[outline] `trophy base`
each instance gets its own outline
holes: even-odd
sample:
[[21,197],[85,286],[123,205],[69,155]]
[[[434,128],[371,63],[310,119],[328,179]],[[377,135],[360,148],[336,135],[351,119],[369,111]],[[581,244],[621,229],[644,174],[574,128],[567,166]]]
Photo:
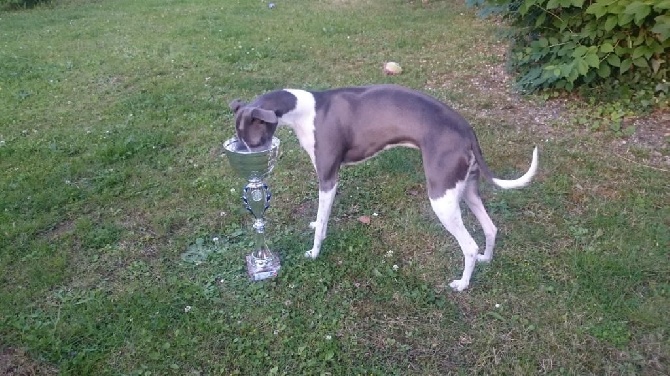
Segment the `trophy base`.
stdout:
[[247,269],[248,274],[252,281],[258,281],[270,278],[276,277],[280,268],[281,268],[279,257],[275,254],[272,253],[270,257],[263,259],[257,258],[250,254],[246,255]]

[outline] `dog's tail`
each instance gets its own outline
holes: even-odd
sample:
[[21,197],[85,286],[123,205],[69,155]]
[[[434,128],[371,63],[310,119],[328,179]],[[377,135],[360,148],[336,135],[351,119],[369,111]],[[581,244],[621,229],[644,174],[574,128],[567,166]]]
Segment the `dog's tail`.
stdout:
[[498,179],[494,177],[492,173],[489,169],[484,159],[478,142],[473,145],[473,154],[481,172],[485,178],[495,185],[503,189],[512,189],[524,187],[530,183],[537,171],[538,165],[538,150],[537,145],[534,149],[530,167],[526,173],[517,179],[511,180]]

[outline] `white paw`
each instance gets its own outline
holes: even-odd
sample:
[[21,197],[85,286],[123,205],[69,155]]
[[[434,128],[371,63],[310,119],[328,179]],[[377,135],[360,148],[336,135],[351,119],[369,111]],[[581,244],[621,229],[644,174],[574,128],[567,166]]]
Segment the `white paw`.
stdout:
[[304,253],[306,258],[314,259],[318,256],[319,252],[319,250],[316,250],[312,249]]
[[466,289],[469,285],[469,283],[462,280],[455,280],[450,283],[450,286],[453,290],[458,291],[462,291]]
[[314,222],[310,222],[309,227],[312,229],[316,229],[317,223],[316,221],[312,221]]
[[492,256],[488,256],[484,254],[478,254],[477,257],[477,261],[479,262],[483,262],[487,263],[491,261],[492,260]]

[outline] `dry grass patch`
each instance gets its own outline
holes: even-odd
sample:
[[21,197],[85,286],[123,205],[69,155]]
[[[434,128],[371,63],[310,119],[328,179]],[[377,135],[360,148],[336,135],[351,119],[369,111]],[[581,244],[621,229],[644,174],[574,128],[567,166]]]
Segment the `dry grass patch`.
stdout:
[[12,348],[3,348],[0,351],[0,374],[7,376],[43,376],[58,375],[59,373],[57,368],[49,364],[37,361],[31,357],[24,350]]

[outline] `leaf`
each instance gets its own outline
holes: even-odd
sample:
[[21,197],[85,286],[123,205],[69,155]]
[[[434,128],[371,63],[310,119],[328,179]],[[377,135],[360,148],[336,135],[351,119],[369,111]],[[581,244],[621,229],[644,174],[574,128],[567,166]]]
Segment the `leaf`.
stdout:
[[611,31],[614,27],[618,25],[618,17],[615,15],[609,15],[603,26],[606,31]]
[[359,222],[368,225],[366,224],[370,224],[371,220],[372,219],[368,216],[360,216],[358,219]]
[[615,121],[611,123],[610,124],[610,129],[615,132],[619,132],[621,128],[621,122],[619,121]]
[[647,6],[646,5],[646,4],[641,1],[637,0],[638,1],[634,1],[626,6],[624,13],[629,14],[635,14],[641,9]]
[[656,24],[652,27],[651,32],[655,33],[660,35],[660,40],[666,40],[670,39],[670,16],[666,15],[662,15],[655,17]]
[[535,4],[533,0],[526,0],[519,6],[518,10],[519,14],[523,16],[527,14],[530,8],[532,8],[534,4]]
[[620,71],[622,74],[629,70],[632,64],[632,60],[628,59],[624,59],[626,60],[621,61],[620,67]]
[[572,0],[571,2],[574,7],[582,8],[584,3],[584,0]]
[[596,1],[596,2],[592,4],[586,9],[586,13],[595,15],[596,19],[600,18],[607,13],[607,8],[608,4],[604,1]]
[[574,61],[570,64],[565,64],[562,66],[561,67],[561,73],[562,77],[569,77],[574,70],[575,72],[575,65]]
[[623,132],[624,136],[630,137],[631,136],[635,133],[636,129],[635,126],[630,125],[623,129]]
[[615,46],[615,54],[619,56],[625,56],[631,53],[632,52],[632,48],[624,47],[620,45],[616,45],[618,46]]
[[574,58],[578,58],[582,57],[587,53],[588,49],[586,46],[581,45],[577,47],[572,54],[573,59]]
[[638,67],[643,68],[649,68],[649,65],[647,61],[644,57],[639,57],[641,58],[633,59],[633,64]]
[[584,58],[585,62],[591,67],[597,68],[600,64],[600,62],[598,56],[594,53],[593,53],[586,55]]
[[550,0],[547,2],[546,9],[550,10],[553,9],[560,7],[559,6],[559,0]]
[[[649,51],[653,54],[662,54],[664,50],[663,46],[654,39],[653,38],[649,38],[647,42],[647,44]],[[650,59],[651,55],[647,57]]]
[[634,15],[634,20],[637,25],[641,25],[641,21],[650,14],[651,10],[652,10],[651,6],[640,1],[635,1],[627,6],[624,11],[625,14],[630,14]]
[[633,50],[632,57],[632,59],[636,59],[643,56],[645,52],[645,50],[644,46],[639,46]]
[[[548,82],[556,77],[553,73],[552,71],[544,69],[542,73],[541,78],[543,82]],[[560,75],[560,69],[556,68],[556,69],[559,73]]]
[[632,22],[633,18],[634,20],[634,15],[630,14],[620,13],[618,15],[618,25],[621,26],[625,26]]
[[634,47],[635,46],[638,46],[644,43],[646,38],[646,35],[642,30],[638,35],[633,42]]
[[569,86],[568,84],[573,84],[576,79],[580,77],[580,73],[577,67],[577,64],[575,63],[572,70],[570,71],[566,77],[567,82],[566,87],[569,91],[572,86],[571,85]]
[[614,51],[614,49],[611,43],[606,42],[601,45],[599,49],[601,53],[610,53]]
[[597,72],[598,76],[599,76],[602,78],[606,78],[610,76],[611,72],[610,66],[607,64],[601,64]]
[[578,73],[583,76],[587,74],[589,69],[589,66],[585,60],[580,58],[575,60]]
[[621,66],[621,60],[619,56],[614,54],[610,54],[606,59],[610,66],[619,67]]
[[665,9],[670,9],[670,0],[662,0],[658,2],[653,6],[656,11],[662,10]]
[[643,24],[644,19],[649,15],[651,11],[651,7],[648,5],[644,8],[644,10],[635,14],[635,18],[634,19],[635,23],[639,26]]

